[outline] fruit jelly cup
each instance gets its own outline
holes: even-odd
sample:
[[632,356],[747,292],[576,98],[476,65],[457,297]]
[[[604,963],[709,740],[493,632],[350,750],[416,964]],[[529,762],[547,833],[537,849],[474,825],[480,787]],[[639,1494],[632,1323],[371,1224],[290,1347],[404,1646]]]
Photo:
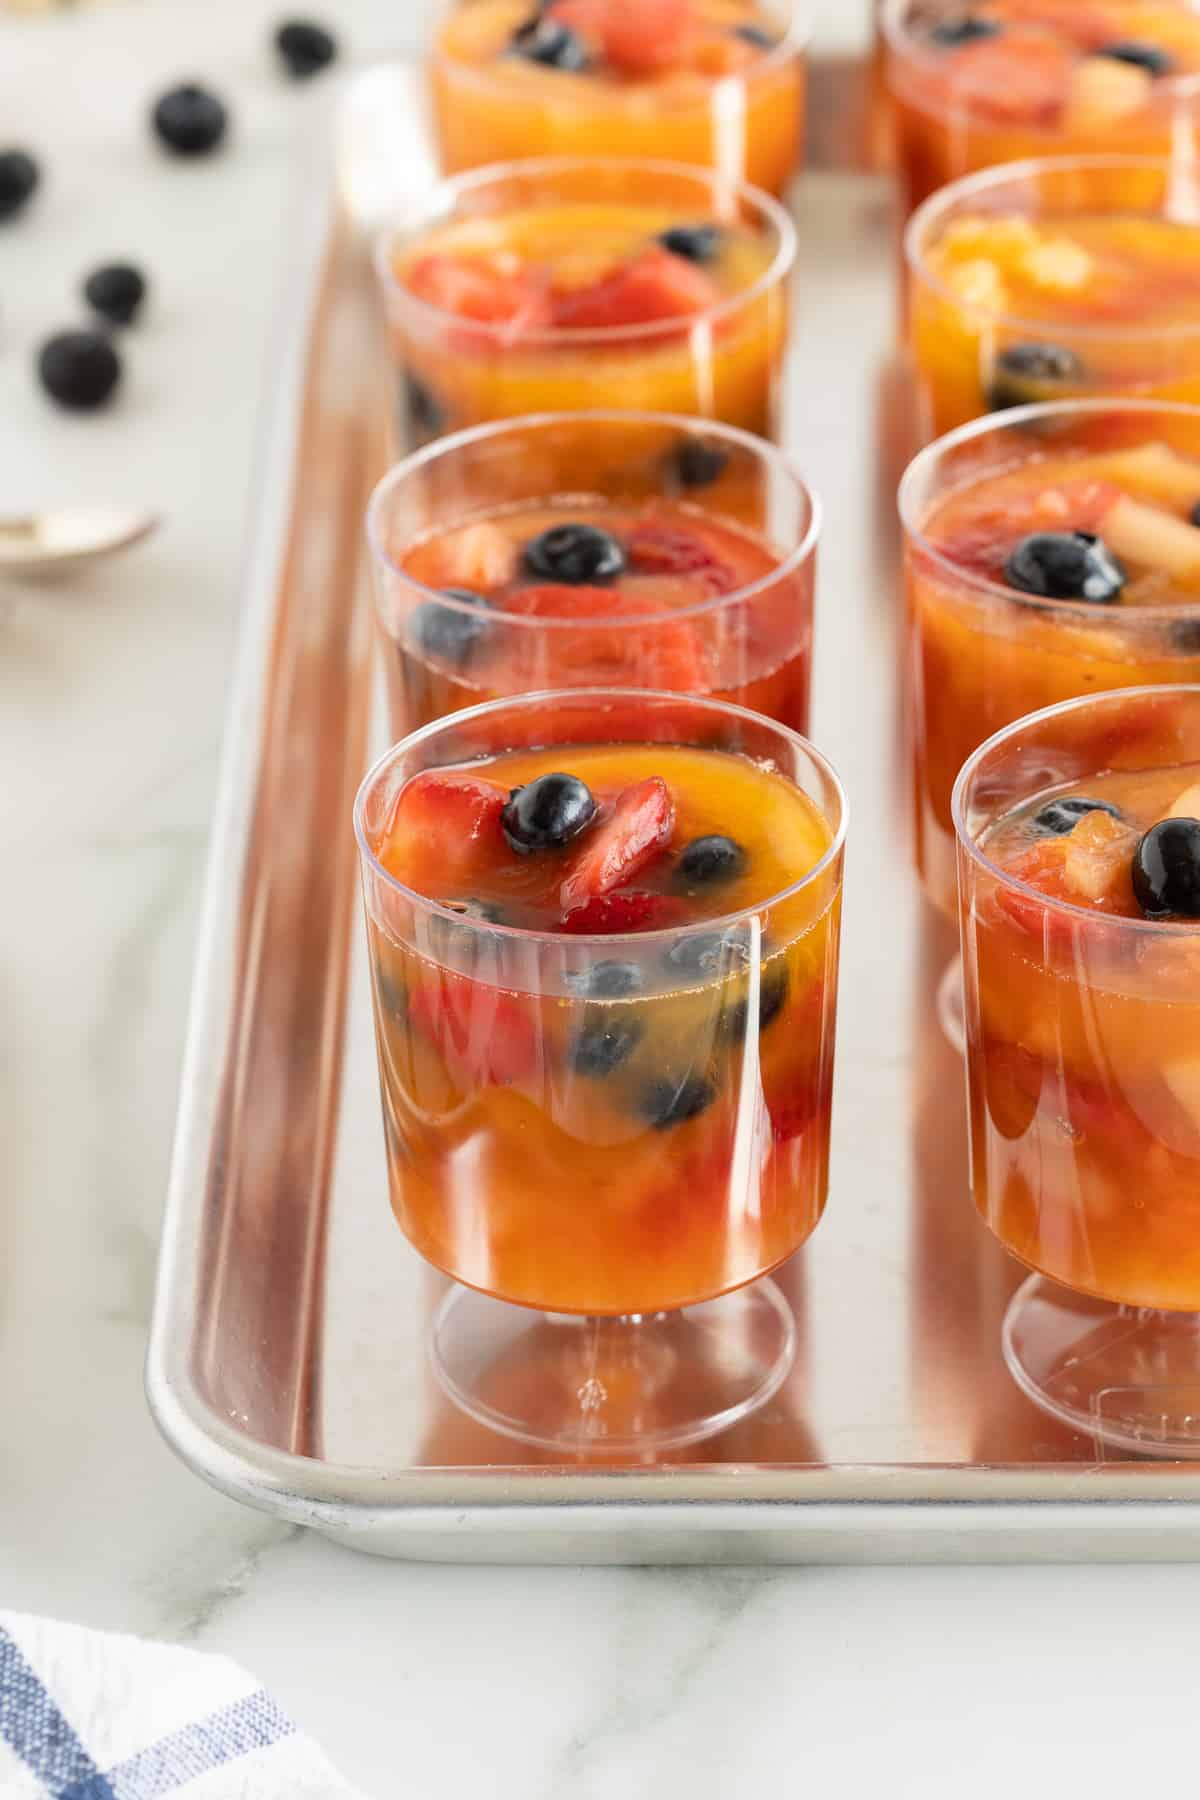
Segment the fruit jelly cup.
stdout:
[[[375,258],[397,378],[396,433],[402,447],[473,424],[536,412],[585,410],[598,405],[697,413],[775,438],[781,420],[783,367],[789,327],[789,290],[796,257],[796,233],[790,217],[769,194],[743,184],[728,184],[709,171],[664,162],[614,158],[559,157],[478,169],[439,184],[422,212],[381,234]],[[419,300],[396,273],[396,259],[419,249],[423,239],[447,224],[541,207],[593,203],[631,208],[668,208],[682,223],[713,219],[761,237],[768,260],[762,274],[743,291],[726,294],[708,310],[695,316],[600,328],[538,328],[514,338],[511,326],[475,323]]]
[[1001,120],[967,104],[949,105],[938,78],[943,56],[910,27],[915,14],[927,20],[939,13],[960,18],[965,10],[959,0],[885,0],[880,15],[885,48],[886,81],[892,108],[894,145],[904,213],[908,213],[940,189],[974,172],[1031,158],[1116,150],[1137,155],[1191,159],[1200,147],[1200,75],[1159,78],[1154,84],[1149,105],[1123,117],[1106,120],[1102,128]]
[[993,862],[979,840],[994,821],[1056,782],[1083,784],[1103,772],[1200,762],[1200,685],[1134,689],[1075,699],[1025,718],[989,739],[964,766],[954,792],[963,957],[972,1176],[975,1202],[990,1228],[1017,1258],[1070,1289],[1133,1307],[1200,1311],[1200,925],[1100,914],[1042,894]]
[[955,293],[928,264],[927,253],[954,220],[977,215],[1064,219],[1138,216],[1200,227],[1200,190],[1196,168],[1152,158],[1093,156],[1026,161],[989,170],[951,184],[918,208],[905,232],[909,340],[914,369],[919,428],[924,442],[992,410],[998,404],[995,383],[998,359],[1017,345],[1052,346],[1075,360],[1076,374],[1054,381],[1044,381],[1027,394],[1029,401],[1112,395],[1200,401],[1200,319],[1166,325],[1142,318],[1117,323],[1032,320],[970,303]]
[[928,897],[948,915],[956,906],[953,788],[960,768],[981,742],[1013,721],[1056,702],[1102,690],[1200,680],[1200,597],[1195,606],[1107,606],[1033,598],[955,564],[923,534],[930,511],[962,485],[1019,467],[1024,458],[1159,442],[1200,462],[1200,407],[1139,401],[1075,401],[1014,409],[958,429],[920,452],[903,476],[898,499],[904,544],[916,864]]
[[[368,520],[393,731],[398,735],[464,706],[537,687],[612,683],[614,668],[626,686],[678,686],[680,632],[705,651],[707,691],[804,731],[808,721],[819,503],[785,455],[750,434],[680,416],[600,412],[539,416],[481,427],[441,440],[400,463],[382,480],[369,505]],[[541,507],[557,495],[609,497],[631,505],[677,499],[748,530],[782,554],[777,569],[746,587],[659,615],[606,618],[599,629],[580,622],[488,610],[488,667],[437,662],[417,646],[413,615],[434,596],[404,572],[403,558],[416,540],[497,508]],[[698,442],[723,464],[716,478],[704,486],[680,487],[678,448]],[[438,604],[462,611],[463,603],[438,595]]]
[[516,81],[510,60],[502,57],[478,64],[452,54],[444,25],[433,47],[430,66],[436,138],[443,172],[451,174],[480,166],[551,155],[624,156],[651,161],[663,158],[714,170],[727,183],[747,181],[771,193],[782,194],[799,168],[802,155],[805,101],[805,54],[809,33],[808,10],[796,0],[766,0],[761,10],[778,28],[779,42],[739,73],[713,78],[604,83],[546,73],[534,89],[526,69]]
[[[521,1305],[562,1313],[624,1316],[676,1309],[737,1289],[788,1257],[814,1230],[826,1197],[845,803],[836,773],[801,736],[737,707],[668,694],[598,689],[541,693],[474,708],[416,733],[388,752],[363,781],[355,809],[371,962],[392,1203],[402,1228],[424,1258],[466,1285]],[[567,768],[572,746],[596,743],[703,747],[755,758],[801,789],[826,821],[832,838],[820,861],[750,910],[665,931],[579,937],[497,926],[454,913],[408,888],[380,864],[374,851],[402,785],[420,770],[484,759],[525,746],[561,746]],[[574,1070],[569,1059],[583,1032],[632,1034],[636,1050],[628,1064],[598,1081]],[[601,1000],[595,970],[616,961],[636,969],[636,997]],[[701,1097],[668,1118],[647,1113],[638,1081]],[[711,952],[702,970],[688,974],[705,946]]]

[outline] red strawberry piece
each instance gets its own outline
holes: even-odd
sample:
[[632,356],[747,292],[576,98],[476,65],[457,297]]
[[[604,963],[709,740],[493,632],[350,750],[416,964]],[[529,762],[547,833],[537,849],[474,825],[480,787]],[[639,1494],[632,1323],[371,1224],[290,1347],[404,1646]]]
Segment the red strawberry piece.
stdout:
[[525,274],[508,272],[485,260],[432,254],[417,261],[407,273],[406,285],[415,296],[438,309],[475,322],[505,327],[506,337],[548,322],[549,308],[544,290]]
[[681,902],[672,896],[637,890],[597,895],[566,913],[561,922],[561,931],[570,934],[607,934],[666,928],[683,921],[685,910]]
[[[527,684],[552,684],[565,668],[571,671],[572,685],[636,685],[690,693],[707,691],[712,685],[705,645],[691,620],[673,619],[663,599],[622,589],[545,584],[523,589],[501,600],[504,608],[513,613],[540,618],[579,621],[573,628],[529,636],[515,651],[533,665],[520,673]],[[621,630],[621,621],[656,619],[656,623]]]
[[630,75],[649,75],[683,62],[694,26],[693,0],[610,0],[599,31],[604,55],[611,66]]
[[435,1046],[453,1077],[462,1088],[507,1084],[525,1079],[537,1069],[541,1050],[537,1018],[530,1005],[515,995],[457,974],[430,968],[410,994],[408,1010],[409,1023]]
[[638,524],[630,534],[627,545],[628,565],[632,573],[650,575],[692,576],[700,578],[717,593],[731,592],[739,585],[736,573],[701,535],[667,525],[649,522]]
[[508,793],[487,780],[453,771],[429,770],[412,777],[399,792],[386,833],[376,853],[386,869],[410,886],[423,887],[427,880],[444,880],[448,873],[469,872],[482,854],[504,846],[500,818]]
[[593,284],[552,297],[553,325],[566,329],[602,329],[675,320],[684,321],[713,307],[721,298],[720,290],[708,274],[691,262],[658,245],[647,247],[628,263]]
[[605,895],[632,879],[660,854],[671,838],[675,822],[675,806],[665,782],[658,777],[650,777],[622,791],[606,819],[590,831],[560,889],[560,903],[564,914],[598,896]]

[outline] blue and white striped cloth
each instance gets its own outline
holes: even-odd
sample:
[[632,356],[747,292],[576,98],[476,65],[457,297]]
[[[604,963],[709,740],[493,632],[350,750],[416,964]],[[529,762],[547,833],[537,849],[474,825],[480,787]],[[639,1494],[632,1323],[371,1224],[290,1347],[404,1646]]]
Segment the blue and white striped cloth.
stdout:
[[227,1658],[0,1611],[0,1795],[5,1800],[151,1800],[178,1794],[197,1800],[363,1800],[334,1771],[321,1752],[253,1679]]

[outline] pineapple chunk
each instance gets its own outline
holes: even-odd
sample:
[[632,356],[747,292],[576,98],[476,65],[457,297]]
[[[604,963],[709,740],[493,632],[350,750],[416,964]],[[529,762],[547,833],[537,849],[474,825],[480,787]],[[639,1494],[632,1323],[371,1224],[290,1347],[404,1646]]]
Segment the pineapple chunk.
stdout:
[[1148,69],[1110,57],[1085,57],[1075,67],[1065,106],[1064,129],[1068,131],[1101,131],[1106,125],[1143,108],[1149,100],[1154,79]]
[[1200,1130],[1200,1061],[1189,1059],[1165,1063],[1160,1072],[1172,1096],[1196,1128]]
[[997,264],[984,258],[977,258],[948,268],[945,273],[945,279],[952,292],[966,307],[992,311],[1003,311],[1007,307],[1008,295]]
[[986,254],[1007,257],[1024,251],[1038,241],[1038,232],[1031,220],[1017,215],[976,214],[963,217],[948,223],[937,245],[938,253],[946,259],[961,259]]
[[1098,479],[1109,480],[1126,489],[1131,489],[1165,505],[1192,507],[1200,498],[1200,463],[1179,454],[1163,442],[1151,442],[1132,449],[1089,457],[1079,465],[1079,474],[1094,474]]
[[1029,280],[1038,288],[1055,292],[1075,292],[1085,285],[1093,270],[1093,259],[1086,250],[1066,239],[1049,238],[1031,247],[1022,257],[1022,267]]
[[1171,819],[1200,819],[1200,783],[1193,783],[1178,795],[1165,817]]
[[1109,548],[1123,561],[1164,572],[1176,581],[1189,586],[1200,586],[1200,529],[1161,509],[1122,495],[1105,513],[1103,521],[1104,536]]

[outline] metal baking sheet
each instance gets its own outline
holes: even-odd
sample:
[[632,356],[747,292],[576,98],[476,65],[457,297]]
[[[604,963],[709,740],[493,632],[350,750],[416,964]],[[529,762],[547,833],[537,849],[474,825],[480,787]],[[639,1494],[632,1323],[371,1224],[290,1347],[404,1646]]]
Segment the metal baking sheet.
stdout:
[[416,70],[396,65],[356,76],[342,98],[337,130],[339,175],[292,272],[246,580],[244,623],[217,814],[148,1371],[150,1403],[167,1438],[197,1473],[231,1496],[369,1551],[414,1558],[543,1562],[922,1561],[1175,1558],[1200,1552],[1200,1466],[1116,1460],[1033,1410],[1004,1372],[999,1320],[1021,1273],[979,1225],[967,1192],[962,1069],[935,1026],[932,993],[953,947],[948,927],[920,904],[910,872],[898,699],[902,661],[892,496],[906,441],[903,373],[893,358],[895,248],[887,179],[856,166],[859,70],[820,66],[812,73],[814,156],[797,205],[802,246],[798,336],[790,383],[788,441],[827,503],[818,585],[814,736],[843,773],[851,799],[831,1194],[823,1225],[781,1278],[798,1318],[800,1351],[793,1374],[768,1407],[724,1436],[652,1463],[561,1463],[492,1434],[458,1413],[434,1386],[425,1354],[426,1318],[442,1287],[395,1228],[389,1206],[349,810],[357,779],[379,735],[361,522],[364,499],[383,458],[379,360],[363,230],[392,204],[397,170],[411,187],[429,179]]

